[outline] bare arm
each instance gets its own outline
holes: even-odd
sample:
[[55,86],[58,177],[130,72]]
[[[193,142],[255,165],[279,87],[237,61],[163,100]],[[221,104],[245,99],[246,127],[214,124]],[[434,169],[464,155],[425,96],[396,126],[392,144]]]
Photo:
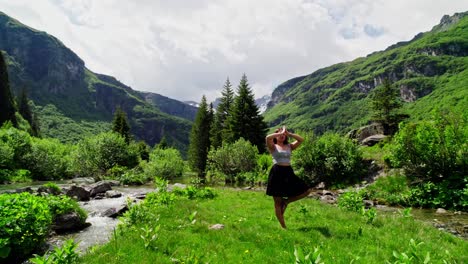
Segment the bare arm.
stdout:
[[291,145],[291,150],[293,150],[300,146],[304,140],[300,135],[292,133],[290,133],[286,131],[287,135],[288,136],[289,136],[295,139],[295,141],[289,145]]
[[283,133],[281,130],[280,132],[274,133],[267,135],[265,139],[266,139],[266,145],[270,153],[274,152],[275,150],[274,141],[272,140]]

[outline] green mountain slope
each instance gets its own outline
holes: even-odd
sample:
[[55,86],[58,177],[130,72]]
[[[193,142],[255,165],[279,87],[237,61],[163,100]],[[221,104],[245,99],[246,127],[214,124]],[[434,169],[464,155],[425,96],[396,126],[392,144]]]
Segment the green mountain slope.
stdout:
[[370,118],[370,96],[375,88],[380,85],[385,78],[389,78],[393,83],[399,87],[405,110],[413,119],[424,119],[429,118],[432,110],[446,108],[456,111],[467,111],[468,103],[468,12],[443,17],[440,24],[436,26],[429,32],[417,34],[411,41],[398,43],[382,51],[373,53],[364,58],[358,58],[353,61],[334,65],[319,70],[309,75],[295,78],[287,81],[277,87],[272,94],[272,99],[264,116],[270,127],[286,124],[297,129],[313,130],[318,133],[329,131],[346,132],[354,128],[367,124]]
[[[45,33],[28,27],[0,12],[0,47],[6,54],[12,90],[14,94],[18,95],[21,89],[25,88],[40,114],[42,132],[47,136],[57,137],[66,142],[74,141],[85,136],[109,129],[108,124],[112,119],[115,110],[118,105],[127,113],[131,127],[131,132],[137,140],[143,140],[152,146],[159,141],[165,135],[169,143],[183,150],[187,150],[189,134],[192,122],[196,112],[195,108],[181,102],[154,94],[138,92],[120,82],[113,77],[95,73],[87,69],[84,62],[72,51],[63,45],[58,39]],[[148,97],[156,97],[160,100],[149,100]]]

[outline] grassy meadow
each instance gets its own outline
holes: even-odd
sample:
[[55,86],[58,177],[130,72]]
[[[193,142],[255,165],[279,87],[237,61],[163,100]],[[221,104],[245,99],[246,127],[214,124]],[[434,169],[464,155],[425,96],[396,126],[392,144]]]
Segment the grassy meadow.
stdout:
[[[462,239],[436,229],[429,225],[415,220],[406,214],[382,215],[377,212],[376,218],[371,222],[366,216],[309,198],[290,204],[286,210],[285,217],[288,229],[281,228],[274,214],[272,198],[267,196],[261,191],[248,191],[236,189],[216,188],[216,197],[212,199],[191,199],[179,197],[159,200],[165,202],[146,204],[147,200],[131,209],[121,220],[125,224],[116,229],[111,239],[106,245],[92,247],[80,259],[80,263],[283,263],[427,263],[461,263],[468,263],[468,242]],[[209,226],[223,223],[224,229],[210,231]],[[311,253],[309,262],[303,262],[307,253]]]

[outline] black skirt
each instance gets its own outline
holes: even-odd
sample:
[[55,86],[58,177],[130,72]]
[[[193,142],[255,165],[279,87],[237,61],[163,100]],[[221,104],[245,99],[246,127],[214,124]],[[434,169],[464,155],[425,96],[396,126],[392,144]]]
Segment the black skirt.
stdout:
[[309,187],[303,180],[296,176],[291,166],[281,166],[275,164],[271,169],[269,175],[266,193],[267,195],[277,197],[291,197],[296,196],[302,194],[307,191]]

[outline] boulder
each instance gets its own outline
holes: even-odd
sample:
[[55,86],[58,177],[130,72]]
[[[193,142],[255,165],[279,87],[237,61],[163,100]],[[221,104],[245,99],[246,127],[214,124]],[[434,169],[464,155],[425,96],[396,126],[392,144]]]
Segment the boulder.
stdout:
[[110,183],[105,181],[101,181],[96,183],[95,183],[88,186],[87,189],[89,190],[90,194],[91,197],[95,197],[96,195],[100,193],[104,193],[107,191],[112,189]]
[[110,190],[105,192],[105,197],[108,198],[117,198],[122,196],[122,193],[118,192],[114,190]]
[[388,136],[386,136],[382,134],[376,134],[378,135],[373,135],[366,138],[362,140],[361,144],[363,145],[372,146],[376,144],[386,138]]
[[62,191],[60,190],[58,190],[54,188],[44,186],[40,186],[37,190],[37,193],[41,194],[42,193],[50,194],[54,195],[58,195],[62,194]]
[[77,199],[79,201],[89,201],[90,199],[90,192],[84,188],[79,186],[73,185],[66,191],[66,195],[73,198]]
[[76,212],[72,212],[64,214],[63,214],[56,217],[54,222],[52,226],[52,229],[57,232],[66,232],[80,230],[91,225],[88,223],[83,223],[78,213]]
[[108,217],[115,218],[121,215],[128,210],[128,206],[125,204],[123,204],[118,207],[114,208],[110,208],[105,211],[102,213],[101,214],[102,217]]
[[367,126],[361,127],[359,129],[355,129],[349,132],[348,135],[349,138],[355,139],[360,143],[365,139],[371,136],[380,134],[384,135],[384,128],[381,124],[377,123],[373,123]]

